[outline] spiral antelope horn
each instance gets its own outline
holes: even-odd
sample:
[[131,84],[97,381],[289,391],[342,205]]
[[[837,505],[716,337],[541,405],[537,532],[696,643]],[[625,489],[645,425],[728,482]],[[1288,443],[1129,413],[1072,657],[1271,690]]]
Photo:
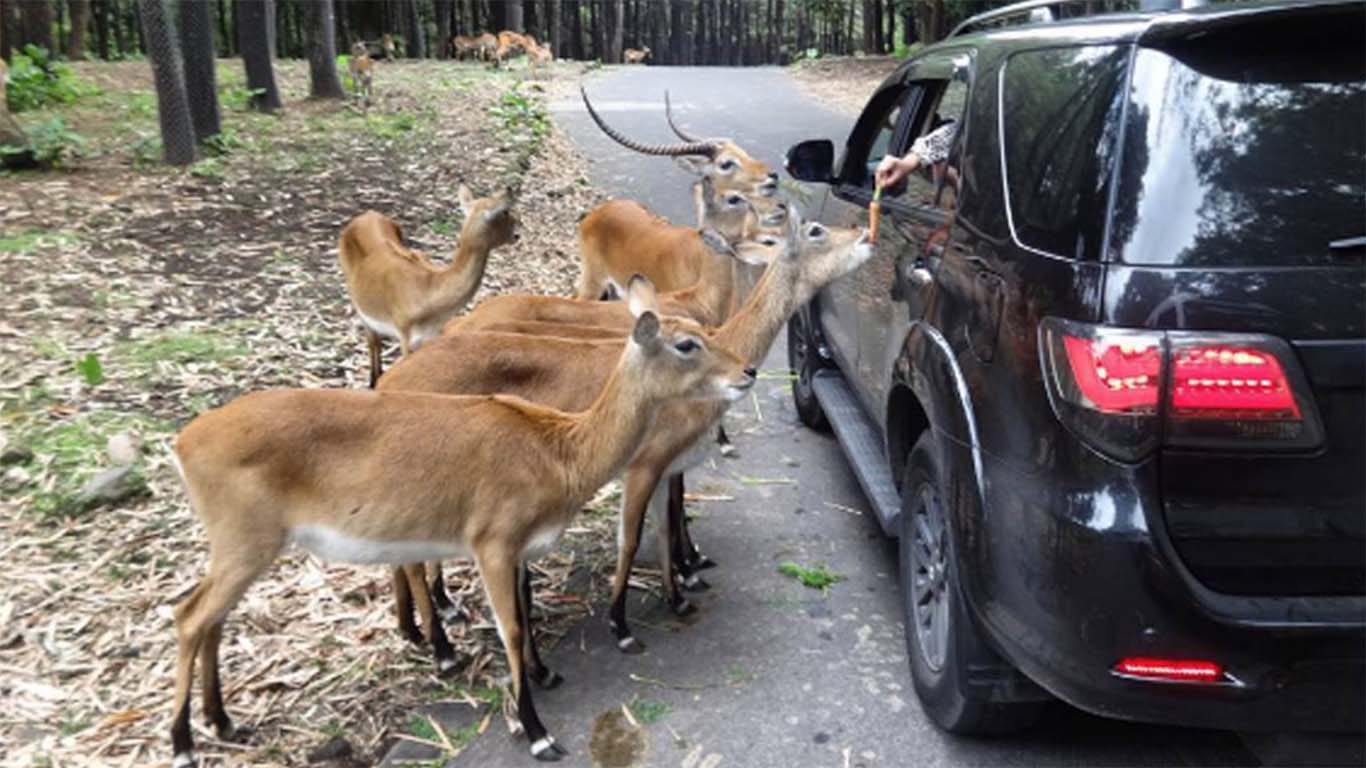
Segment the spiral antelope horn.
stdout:
[[666,119],[671,130],[680,138],[688,142],[701,142],[705,140],[695,136],[690,135],[681,129],[675,122],[672,115],[670,97],[667,89],[664,94],[666,113]]
[[589,115],[600,129],[609,137],[626,148],[645,154],[676,157],[690,155],[697,155],[714,158],[719,151],[717,146],[709,142],[689,142],[671,145],[647,145],[628,138],[606,124],[593,107],[586,93],[586,89],[581,86],[581,94]]

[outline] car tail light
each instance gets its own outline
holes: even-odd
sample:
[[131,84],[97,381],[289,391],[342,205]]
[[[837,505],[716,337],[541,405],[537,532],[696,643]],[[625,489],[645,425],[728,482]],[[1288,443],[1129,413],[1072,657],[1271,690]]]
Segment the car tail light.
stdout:
[[1159,445],[1229,448],[1302,448],[1316,446],[1323,435],[1304,375],[1288,343],[1261,335],[1120,329],[1069,322],[1051,318],[1041,323],[1040,340],[1044,376],[1051,403],[1061,422],[1103,453],[1122,461],[1138,461]]
[[1144,680],[1163,682],[1214,683],[1225,681],[1225,675],[1222,666],[1212,661],[1180,659],[1166,659],[1142,657],[1130,657],[1122,660],[1115,666],[1113,671],[1120,676]]

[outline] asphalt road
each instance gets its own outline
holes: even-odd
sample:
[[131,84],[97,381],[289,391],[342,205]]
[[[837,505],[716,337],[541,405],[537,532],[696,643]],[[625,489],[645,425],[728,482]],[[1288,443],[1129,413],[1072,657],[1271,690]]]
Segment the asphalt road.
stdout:
[[[633,593],[628,611],[648,651],[640,656],[618,653],[603,617],[605,605],[547,656],[547,663],[567,680],[558,690],[535,692],[542,719],[571,754],[564,766],[629,765],[691,768],[825,766],[1024,766],[1247,765],[1256,763],[1233,734],[1111,722],[1057,705],[1029,735],[1010,739],[965,740],[936,731],[920,710],[909,679],[899,608],[895,548],[882,537],[835,441],[799,427],[784,381],[761,380],[755,400],[738,402],[727,419],[740,457],[720,459],[689,476],[689,492],[727,498],[696,504],[695,538],[720,567],[705,573],[713,589],[692,598],[701,610],[685,625],[673,620],[654,597]],[[727,135],[776,164],[785,148],[799,139],[826,136],[841,142],[850,121],[813,104],[777,69],[681,69],[652,67],[607,70],[589,79],[589,92],[603,116],[635,138],[663,141],[669,138],[662,111],[662,90],[670,89],[683,124],[702,133]],[[632,155],[599,135],[577,101],[554,104],[555,118],[592,158],[593,182],[619,195],[641,200],[675,221],[691,221],[687,177],[669,161]],[[532,765],[524,740],[495,725],[450,764],[459,767],[497,768]],[[592,732],[632,700],[648,714],[643,741],[612,753],[590,747]],[[844,578],[822,593],[777,573],[779,562],[823,563]],[[441,713],[452,731],[471,721],[470,708],[452,707]],[[762,367],[766,372],[786,369],[781,341]]]

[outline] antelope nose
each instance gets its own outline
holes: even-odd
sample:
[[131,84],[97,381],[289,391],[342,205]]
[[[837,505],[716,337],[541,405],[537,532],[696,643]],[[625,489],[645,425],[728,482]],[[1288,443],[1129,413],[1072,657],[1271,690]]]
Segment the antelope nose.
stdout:
[[773,181],[778,181],[778,174],[776,171],[772,171],[768,174],[768,178]]
[[757,372],[756,368],[752,366],[747,366],[744,370],[745,375],[749,378],[753,379],[757,376]]

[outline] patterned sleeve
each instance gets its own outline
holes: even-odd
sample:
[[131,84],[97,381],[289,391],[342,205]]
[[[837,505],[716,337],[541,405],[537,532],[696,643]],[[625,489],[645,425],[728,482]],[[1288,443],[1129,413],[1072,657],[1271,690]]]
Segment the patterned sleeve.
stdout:
[[947,159],[957,123],[956,121],[951,121],[916,139],[912,144],[911,152],[921,158],[924,163],[931,164],[941,162]]

